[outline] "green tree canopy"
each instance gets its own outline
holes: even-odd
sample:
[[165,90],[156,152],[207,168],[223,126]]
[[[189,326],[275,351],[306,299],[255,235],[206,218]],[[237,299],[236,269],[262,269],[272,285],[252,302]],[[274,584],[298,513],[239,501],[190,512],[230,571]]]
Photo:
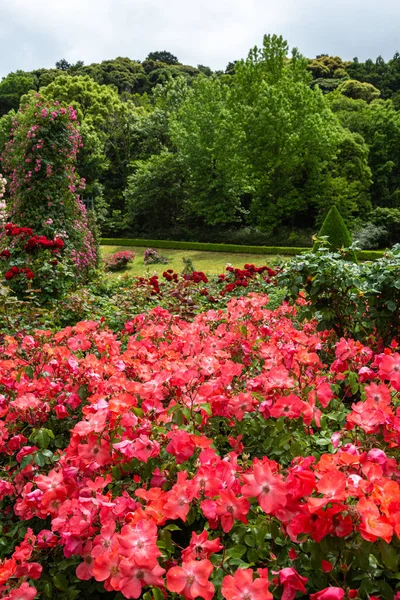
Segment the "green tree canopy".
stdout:
[[29,91],[37,89],[35,77],[31,74],[23,71],[17,71],[6,76],[0,83],[0,116],[1,116],[7,113],[11,110],[18,110],[21,97]]
[[369,102],[376,99],[380,97],[380,91],[371,84],[350,79],[340,84],[337,89],[339,93],[351,98],[356,99],[360,99]]
[[163,50],[164,51],[158,51],[150,52],[147,56],[145,60],[148,61],[155,61],[173,65],[178,64],[180,64],[177,57],[171,53],[167,51]]

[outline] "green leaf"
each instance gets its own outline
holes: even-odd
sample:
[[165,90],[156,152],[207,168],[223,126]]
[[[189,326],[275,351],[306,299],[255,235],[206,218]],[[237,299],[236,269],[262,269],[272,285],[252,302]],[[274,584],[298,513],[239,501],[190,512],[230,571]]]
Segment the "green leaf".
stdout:
[[379,548],[383,565],[392,572],[396,572],[398,567],[398,555],[397,550],[393,546],[386,543],[385,541],[381,540],[379,543]]
[[203,403],[201,406],[202,410],[203,410],[210,416],[212,416],[212,411],[211,407],[209,403]]
[[30,378],[32,379],[34,375],[34,370],[32,366],[26,366],[24,369],[25,374]]
[[175,524],[172,524],[168,525],[163,528],[164,530],[175,531],[181,531],[181,528]]
[[393,600],[394,594],[393,588],[386,582],[384,581],[380,581],[376,583],[376,585],[380,593],[384,600]]
[[255,536],[251,534],[246,534],[244,537],[244,541],[246,545],[251,547],[255,547],[256,543]]
[[46,459],[44,455],[40,452],[36,453],[33,460],[34,460],[35,464],[36,464],[41,467],[43,467],[46,463]]
[[[35,443],[41,448],[43,449],[47,448],[50,441],[50,439],[49,430],[42,428],[35,434],[34,439]],[[51,431],[53,437],[54,439],[54,435]]]
[[23,457],[20,463],[20,468],[23,469],[30,464],[33,460],[33,454],[28,454]]
[[65,575],[59,574],[58,574],[53,577],[53,583],[56,588],[61,590],[63,591],[67,591],[69,586],[68,581]]
[[238,545],[232,548],[231,548],[226,551],[225,556],[228,558],[240,559],[245,553],[247,549],[244,545]]

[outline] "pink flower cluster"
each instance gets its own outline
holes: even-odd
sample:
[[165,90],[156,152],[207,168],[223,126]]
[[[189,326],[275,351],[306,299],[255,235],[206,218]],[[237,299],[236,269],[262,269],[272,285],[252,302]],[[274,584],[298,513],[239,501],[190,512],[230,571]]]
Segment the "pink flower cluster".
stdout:
[[[334,340],[329,332],[317,333],[316,324],[294,325],[295,310],[285,305],[274,311],[268,310],[266,296],[251,295],[231,300],[226,311],[209,311],[187,322],[160,308],[134,318],[118,336],[96,322],[83,322],[53,334],[49,331],[4,338],[0,366],[0,453],[10,466],[0,478],[0,498],[13,503],[14,520],[42,522],[44,528],[28,536],[21,566],[19,548],[0,567],[0,593],[7,599],[23,587],[31,595],[29,580],[40,576],[40,560],[46,565],[54,548],[62,548],[65,558],[80,557],[76,572],[78,579],[101,581],[108,592],[120,592],[125,598],[140,598],[145,587],[178,594],[188,600],[210,600],[220,594],[227,600],[266,600],[276,597],[294,600],[298,592],[317,600],[357,598],[360,576],[354,553],[365,544],[380,565],[397,546],[400,535],[400,409],[398,405],[400,358],[395,345],[378,354],[351,339]],[[264,453],[265,435],[256,432],[267,426],[279,452],[274,460]],[[283,460],[285,448],[296,442],[303,444],[290,460]],[[317,568],[321,584],[311,584]],[[328,431],[323,422],[330,418],[333,424]],[[178,539],[170,535],[183,530],[184,536]],[[54,446],[49,431],[60,441]],[[380,566],[370,577],[380,577]]]

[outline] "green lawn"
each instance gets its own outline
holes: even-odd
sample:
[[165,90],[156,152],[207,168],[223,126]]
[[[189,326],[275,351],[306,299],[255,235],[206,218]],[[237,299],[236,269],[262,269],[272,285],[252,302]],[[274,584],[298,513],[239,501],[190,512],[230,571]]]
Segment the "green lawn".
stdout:
[[270,266],[275,264],[283,258],[275,255],[265,255],[226,253],[186,250],[165,249],[157,249],[160,254],[167,257],[169,261],[168,265],[163,264],[145,265],[143,259],[145,248],[141,247],[113,246],[101,246],[101,255],[104,257],[117,251],[130,250],[136,254],[135,258],[132,264],[123,272],[138,276],[158,274],[162,273],[165,269],[172,269],[177,272],[181,272],[184,266],[182,259],[183,257],[192,259],[195,270],[204,272],[208,274],[218,274],[224,272],[226,265],[230,264],[236,267],[242,267],[247,263],[254,264],[258,266],[266,265]]

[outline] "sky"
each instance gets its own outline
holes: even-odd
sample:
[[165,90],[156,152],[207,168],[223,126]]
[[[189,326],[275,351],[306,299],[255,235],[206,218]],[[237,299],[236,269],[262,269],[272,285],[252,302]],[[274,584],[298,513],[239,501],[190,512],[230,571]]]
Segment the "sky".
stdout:
[[398,27],[400,20],[400,0],[394,0],[302,0],[0,0],[0,78],[17,69],[28,70],[53,67],[56,61],[63,58],[72,63],[82,59],[87,64],[122,56],[143,61],[150,51],[165,50],[174,53],[183,64],[210,66],[213,70],[224,69],[230,61],[246,57],[250,48],[262,45],[263,34],[271,33],[282,34],[291,47],[297,47],[304,56],[313,57],[323,53],[340,56],[348,61],[357,56],[361,61],[381,55],[387,60],[400,50]]

